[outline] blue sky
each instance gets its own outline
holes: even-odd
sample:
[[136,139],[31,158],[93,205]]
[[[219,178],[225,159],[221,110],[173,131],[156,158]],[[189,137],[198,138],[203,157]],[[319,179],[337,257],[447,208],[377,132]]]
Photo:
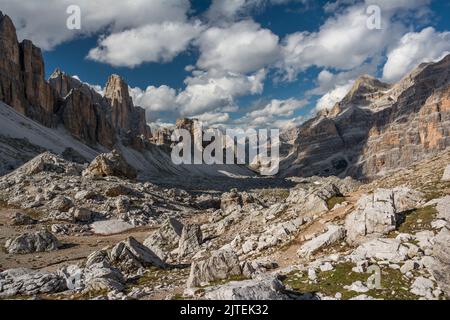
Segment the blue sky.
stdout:
[[[422,61],[435,61],[450,53],[450,2],[445,0],[210,0],[124,0],[113,5],[114,1],[62,0],[56,3],[50,0],[32,1],[0,0],[0,9],[12,17],[18,29],[19,38],[29,38],[44,49],[47,76],[57,67],[89,84],[103,86],[109,75],[115,73],[124,77],[132,89],[131,93],[136,104],[146,108],[149,122],[173,123],[178,116],[197,117],[210,124],[286,128],[297,125],[318,111],[329,108],[343,97],[358,76],[367,73],[389,82],[395,82]],[[67,6],[77,4],[81,11],[81,30],[67,30]],[[380,19],[381,29],[367,27],[367,20],[375,18]],[[375,16],[366,10],[373,5],[379,8],[380,16]]]

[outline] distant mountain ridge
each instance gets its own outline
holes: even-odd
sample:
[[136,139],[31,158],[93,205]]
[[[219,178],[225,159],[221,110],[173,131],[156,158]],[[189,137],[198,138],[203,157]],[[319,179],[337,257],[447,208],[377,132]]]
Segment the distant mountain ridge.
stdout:
[[350,176],[357,178],[374,178],[438,153],[450,146],[450,55],[438,62],[422,64],[396,84],[389,85],[369,76],[360,77],[346,96],[329,111],[322,112],[299,127],[293,130],[291,136],[293,140],[291,152],[281,163],[281,176],[327,176],[331,175]]

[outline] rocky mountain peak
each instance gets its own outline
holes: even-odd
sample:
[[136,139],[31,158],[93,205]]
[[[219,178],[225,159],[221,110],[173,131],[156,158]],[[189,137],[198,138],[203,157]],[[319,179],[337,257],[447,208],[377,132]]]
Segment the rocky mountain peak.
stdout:
[[4,16],[0,10],[0,46],[1,50],[0,51],[3,60],[3,56],[6,57],[16,64],[20,63],[19,58],[20,60],[19,52],[17,35],[16,34],[16,30],[12,21],[9,16],[5,15]]
[[363,75],[356,80],[355,83],[348,94],[344,98],[340,103],[340,105],[345,106],[358,105],[363,106],[369,104],[380,97],[387,90],[391,87],[389,84],[381,82],[381,81],[371,76],[367,75]]
[[105,89],[105,97],[111,100],[111,104],[114,105],[122,106],[126,108],[133,106],[131,98],[129,94],[128,85],[119,75],[113,74],[108,79]]
[[112,116],[113,126],[117,129],[119,129],[126,132],[133,129],[132,125],[132,119],[133,103],[131,97],[130,97],[127,83],[118,75],[111,75],[108,80],[105,89],[105,97],[109,102],[111,106],[112,110]]

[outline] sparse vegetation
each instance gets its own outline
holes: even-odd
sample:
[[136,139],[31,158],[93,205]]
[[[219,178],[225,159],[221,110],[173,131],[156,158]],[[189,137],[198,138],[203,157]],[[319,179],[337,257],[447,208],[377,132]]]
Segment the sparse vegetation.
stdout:
[[227,283],[235,281],[241,281],[248,280],[248,278],[242,275],[238,275],[240,276],[230,276],[229,278],[221,280],[214,281],[209,283],[208,285],[203,287],[203,288],[210,287],[227,284]]
[[279,200],[284,200],[288,198],[290,194],[290,193],[289,189],[284,189],[276,188],[274,189],[266,189],[262,190],[259,192],[262,197],[273,197]]
[[431,230],[431,222],[436,218],[437,212],[435,207],[430,206],[426,207],[413,210],[406,215],[404,222],[400,226],[398,230],[401,233],[414,233],[420,231],[427,230]]
[[[307,274],[303,273],[295,272],[288,274],[284,282],[285,285],[289,285],[293,290],[299,293],[321,293],[333,297],[338,293],[342,293],[342,299],[347,300],[362,294],[352,291],[345,290],[343,286],[347,286],[357,281],[366,283],[370,275],[367,273],[357,273],[352,271],[353,264],[349,263],[343,263],[336,266],[335,270],[324,272],[317,271],[317,282],[313,283],[309,280]],[[402,275],[399,270],[395,270],[388,268],[382,269],[382,275],[381,279],[382,289],[372,289],[364,294],[378,299],[401,300],[415,300],[419,298],[408,291],[411,284],[409,279]]]
[[426,184],[420,189],[425,193],[425,197],[427,201],[428,201],[442,197],[449,194],[450,192],[450,182],[446,182],[438,180],[439,181],[434,181]]
[[329,210],[333,209],[336,205],[341,204],[346,201],[346,199],[345,197],[341,195],[338,195],[331,198],[326,201],[327,202],[327,206]]

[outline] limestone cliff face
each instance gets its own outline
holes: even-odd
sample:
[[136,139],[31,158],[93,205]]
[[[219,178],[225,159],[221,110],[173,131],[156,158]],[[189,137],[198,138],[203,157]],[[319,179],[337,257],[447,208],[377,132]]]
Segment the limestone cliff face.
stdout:
[[151,137],[150,128],[147,126],[146,121],[145,110],[139,107],[135,107],[129,93],[128,85],[119,75],[111,75],[109,78],[105,88],[105,97],[110,105],[112,112],[112,123],[115,129],[119,132],[133,136],[140,135],[148,139]]
[[18,41],[15,28],[10,18],[0,12],[0,99],[21,113],[48,126],[54,126],[57,122],[54,112],[57,105],[57,96],[55,92],[45,80],[45,70],[41,50],[33,45],[30,41],[26,40],[20,43]]
[[450,146],[450,56],[437,63],[423,64],[395,85],[391,86],[368,76],[359,78],[347,96],[332,109],[303,124],[298,130],[291,154],[281,162],[281,172],[283,176],[348,175],[359,178],[373,178],[438,153]]
[[109,107],[106,104],[106,100],[98,93],[88,86],[58,70],[56,70],[49,79],[50,85],[62,96],[58,113],[62,122],[72,135],[90,145],[95,146],[97,143],[111,149],[117,140],[116,133],[112,125]]
[[88,145],[95,146],[99,144],[111,149],[119,139],[125,144],[140,148],[145,147],[145,143],[151,138],[151,131],[146,122],[145,110],[139,107],[135,107],[129,95],[128,86],[123,79],[116,75],[110,76],[105,89],[105,97],[86,84],[57,70],[53,73],[48,82],[45,79],[45,70],[41,50],[35,46],[28,40],[19,43],[17,37],[15,28],[10,18],[0,12],[0,100],[9,105],[24,115],[49,127],[54,127],[61,124],[75,137]]

